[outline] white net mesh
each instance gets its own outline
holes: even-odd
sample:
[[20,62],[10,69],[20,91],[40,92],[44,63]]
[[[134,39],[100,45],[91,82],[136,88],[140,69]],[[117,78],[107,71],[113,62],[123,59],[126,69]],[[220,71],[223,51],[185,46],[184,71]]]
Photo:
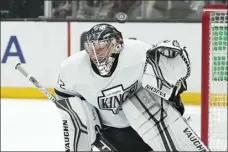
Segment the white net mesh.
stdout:
[[210,89],[209,96],[209,121],[208,142],[209,148],[213,151],[227,151],[227,94],[227,85],[228,75],[227,70],[228,66],[227,55],[227,33],[228,29],[227,22],[227,10],[210,11],[210,15],[210,53],[210,68],[209,91]]

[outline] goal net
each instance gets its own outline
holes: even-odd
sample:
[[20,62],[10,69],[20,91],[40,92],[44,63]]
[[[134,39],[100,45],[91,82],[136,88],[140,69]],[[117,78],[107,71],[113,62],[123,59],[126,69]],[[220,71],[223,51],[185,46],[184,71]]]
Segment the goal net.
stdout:
[[201,137],[204,143],[213,151],[227,151],[227,102],[227,90],[228,70],[227,51],[228,47],[227,38],[228,33],[227,9],[227,5],[208,5],[203,8],[202,17],[202,77],[201,94],[202,98],[201,111]]

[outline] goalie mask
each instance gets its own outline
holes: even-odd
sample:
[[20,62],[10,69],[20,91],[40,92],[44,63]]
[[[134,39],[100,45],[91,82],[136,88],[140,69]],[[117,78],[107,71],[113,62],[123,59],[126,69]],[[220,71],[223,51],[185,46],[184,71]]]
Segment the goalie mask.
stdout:
[[123,49],[123,40],[121,32],[119,32],[116,28],[111,25],[107,24],[98,24],[93,27],[87,32],[86,39],[84,44],[87,52],[88,53],[91,60],[96,66],[100,74],[100,75],[104,76],[109,75],[113,64],[115,60],[118,55]]

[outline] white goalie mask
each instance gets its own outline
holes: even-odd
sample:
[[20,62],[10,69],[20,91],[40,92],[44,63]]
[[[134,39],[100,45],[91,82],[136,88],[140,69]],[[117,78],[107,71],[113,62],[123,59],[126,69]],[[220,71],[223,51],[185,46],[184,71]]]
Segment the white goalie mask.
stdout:
[[113,64],[117,56],[123,49],[123,43],[122,34],[118,31],[112,26],[108,24],[99,24],[91,28],[87,33],[86,38],[84,45],[87,52],[91,60],[96,66],[101,76],[106,76],[110,75]]

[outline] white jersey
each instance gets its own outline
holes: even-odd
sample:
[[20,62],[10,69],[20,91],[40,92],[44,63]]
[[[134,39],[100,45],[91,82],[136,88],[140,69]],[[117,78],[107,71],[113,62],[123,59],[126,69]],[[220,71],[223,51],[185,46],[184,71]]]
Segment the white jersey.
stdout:
[[82,97],[88,102],[94,106],[98,109],[101,117],[101,123],[105,125],[120,128],[130,126],[120,106],[124,100],[130,96],[141,86],[142,76],[146,59],[146,51],[150,49],[151,45],[142,42],[137,40],[130,40],[126,39],[124,42],[124,50],[120,53],[117,66],[113,74],[109,77],[103,77],[94,72],[91,66],[91,63],[88,55],[85,50],[79,52],[71,56],[62,62],[58,83],[55,89],[57,94],[65,94]]

